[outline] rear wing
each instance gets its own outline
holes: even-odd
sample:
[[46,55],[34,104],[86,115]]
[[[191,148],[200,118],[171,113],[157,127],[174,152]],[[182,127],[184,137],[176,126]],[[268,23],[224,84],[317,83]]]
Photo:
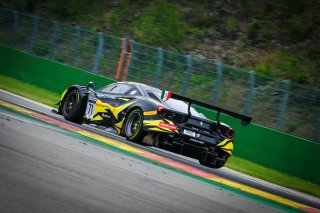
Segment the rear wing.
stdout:
[[162,100],[165,101],[169,99],[169,98],[173,98],[179,100],[184,101],[188,103],[188,114],[190,117],[191,113],[190,109],[192,104],[193,104],[209,109],[217,111],[217,117],[216,119],[219,125],[220,122],[219,117],[221,112],[222,113],[229,115],[233,117],[241,120],[241,125],[245,126],[249,124],[251,122],[252,118],[248,116],[244,115],[234,112],[215,106],[195,100],[181,96],[182,95],[175,94],[168,91],[163,91],[162,94]]

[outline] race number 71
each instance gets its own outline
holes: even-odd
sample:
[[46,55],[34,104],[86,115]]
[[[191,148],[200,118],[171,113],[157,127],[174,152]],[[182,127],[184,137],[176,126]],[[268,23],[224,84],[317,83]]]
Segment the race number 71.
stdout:
[[85,113],[85,117],[88,119],[92,119],[94,114],[92,113],[94,113],[95,105],[96,105],[94,100],[88,100],[86,109]]

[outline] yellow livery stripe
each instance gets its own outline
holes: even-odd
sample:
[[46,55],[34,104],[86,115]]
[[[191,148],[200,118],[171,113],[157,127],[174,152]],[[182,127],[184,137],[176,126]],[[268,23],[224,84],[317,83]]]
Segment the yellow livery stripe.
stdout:
[[156,115],[157,114],[157,110],[152,110],[154,111],[146,111],[143,113],[145,116]]

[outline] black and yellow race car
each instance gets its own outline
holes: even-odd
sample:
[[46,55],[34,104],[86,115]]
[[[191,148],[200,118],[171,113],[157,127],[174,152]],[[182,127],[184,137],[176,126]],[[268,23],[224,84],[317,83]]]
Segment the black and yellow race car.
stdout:
[[[219,117],[220,113],[224,113],[239,119],[241,119],[243,125],[250,124],[251,118],[246,116],[213,106],[156,88],[143,84],[131,82],[119,82],[108,85],[95,91],[95,82],[90,82],[88,86],[74,85],[65,90],[62,95],[59,104],[58,113],[63,115],[65,119],[74,122],[100,125],[106,127],[111,127],[115,129],[119,135],[123,136],[129,141],[149,143],[154,146],[197,159],[200,163],[209,167],[218,168],[222,167],[232,154],[235,131],[229,126],[219,121]],[[192,104],[218,111],[216,121],[209,120],[202,114],[196,111]]]

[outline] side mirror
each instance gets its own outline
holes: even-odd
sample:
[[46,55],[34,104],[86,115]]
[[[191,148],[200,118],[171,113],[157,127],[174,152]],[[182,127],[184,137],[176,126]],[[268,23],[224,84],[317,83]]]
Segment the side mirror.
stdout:
[[88,86],[87,87],[88,91],[90,89],[95,90],[96,86],[96,83],[94,82],[89,82]]

